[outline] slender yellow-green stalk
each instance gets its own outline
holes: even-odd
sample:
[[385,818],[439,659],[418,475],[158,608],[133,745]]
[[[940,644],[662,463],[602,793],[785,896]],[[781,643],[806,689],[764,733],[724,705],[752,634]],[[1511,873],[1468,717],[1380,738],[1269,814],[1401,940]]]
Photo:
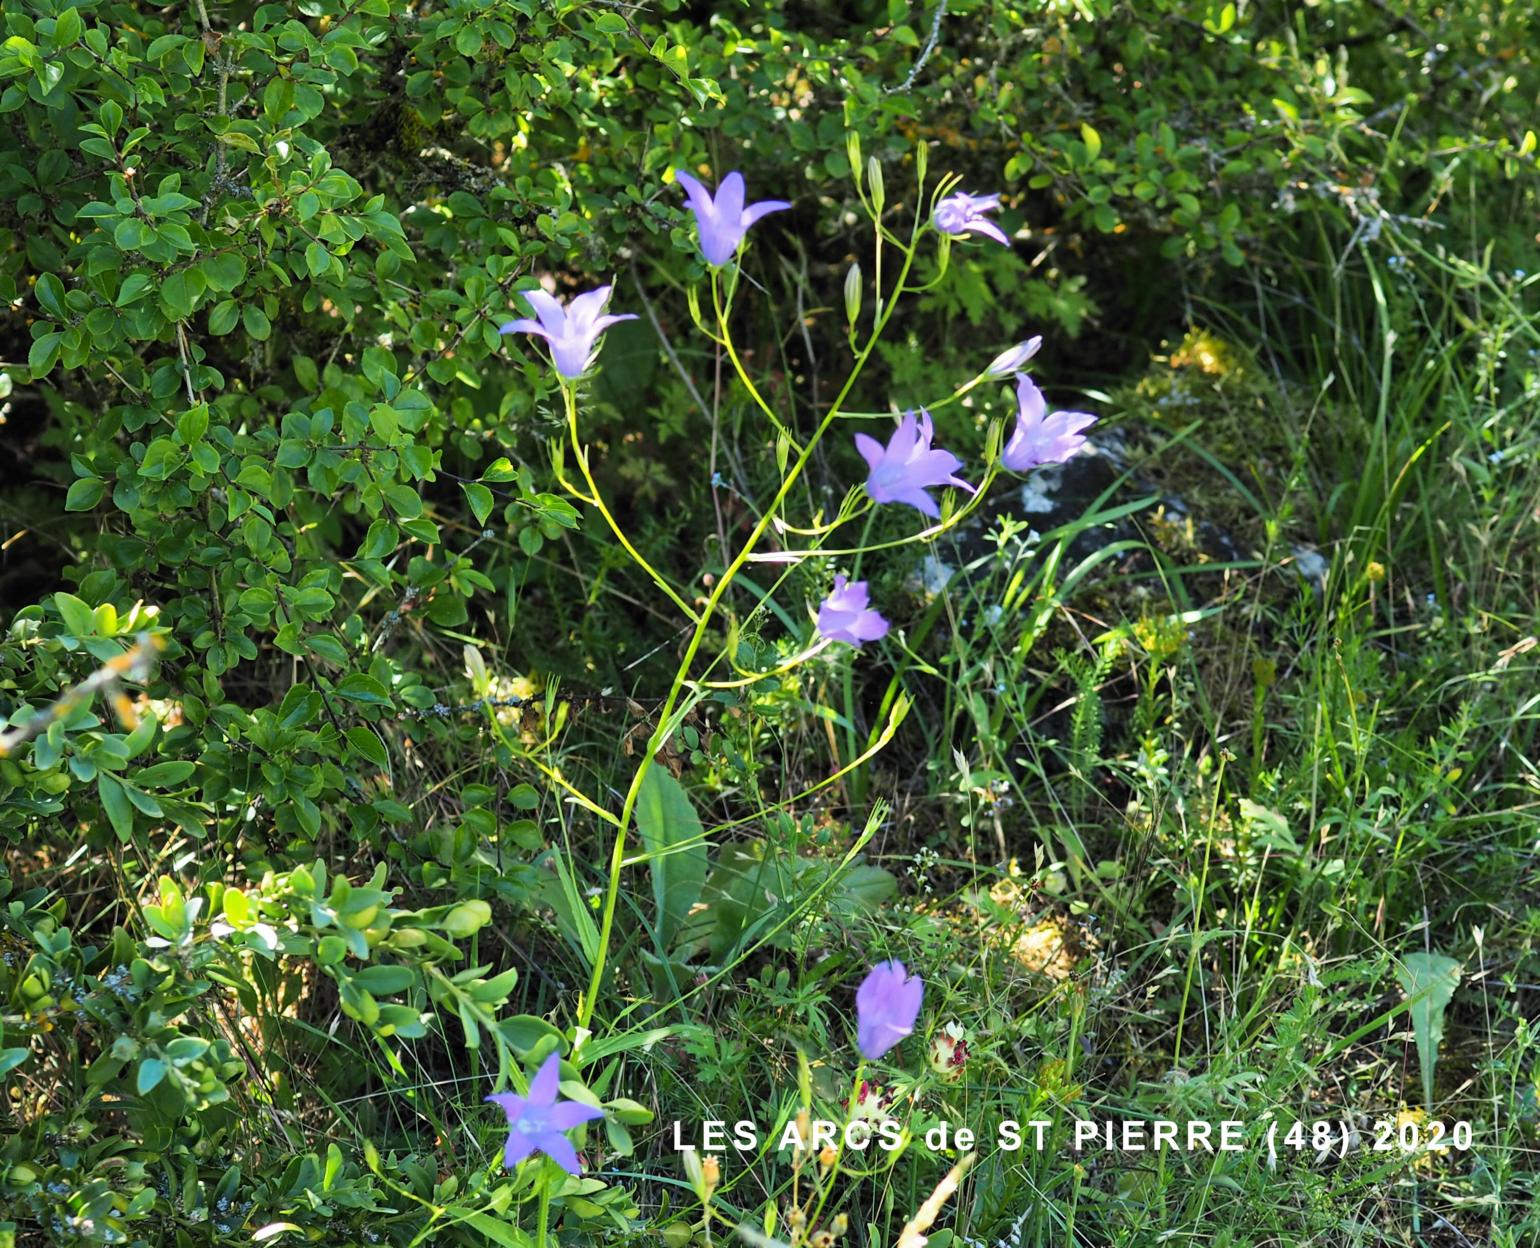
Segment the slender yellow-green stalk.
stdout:
[[600,990],[615,919],[628,830],[642,784],[656,754],[670,734],[675,708],[717,607],[739,571],[743,568],[807,465],[819,443],[838,416],[840,409],[862,372],[897,305],[916,254],[916,242],[924,222],[917,217],[894,290],[894,297],[886,302],[875,316],[872,332],[865,346],[858,352],[841,390],[783,479],[779,489],[728,568],[718,580],[699,615],[646,748],[624,798],[610,858],[608,882],[601,917],[599,943],[587,990],[578,1005],[577,1028],[580,1033],[588,1029]]
[[623,547],[634,560],[689,619],[696,620],[695,611],[631,543],[604,503],[588,464],[587,455],[579,440],[575,388],[575,384],[564,381],[562,387],[565,401],[569,432],[575,457],[589,492],[584,499],[598,510]]

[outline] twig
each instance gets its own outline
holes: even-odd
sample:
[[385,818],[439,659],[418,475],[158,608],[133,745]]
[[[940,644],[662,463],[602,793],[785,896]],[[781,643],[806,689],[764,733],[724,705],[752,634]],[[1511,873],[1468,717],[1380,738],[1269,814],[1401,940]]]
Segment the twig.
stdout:
[[888,94],[907,92],[912,86],[938,44],[941,24],[947,12],[949,0],[939,0],[929,33],[918,57],[905,80],[899,86],[886,89]]
[[108,661],[94,673],[60,695],[50,707],[34,714],[24,723],[0,735],[0,758],[10,757],[18,747],[47,730],[53,723],[66,717],[76,706],[103,690],[115,694],[114,710],[127,725],[133,726],[137,721],[127,700],[117,689],[123,680],[144,681],[153,669],[155,657],[165,644],[164,637],[141,632],[134,646]]

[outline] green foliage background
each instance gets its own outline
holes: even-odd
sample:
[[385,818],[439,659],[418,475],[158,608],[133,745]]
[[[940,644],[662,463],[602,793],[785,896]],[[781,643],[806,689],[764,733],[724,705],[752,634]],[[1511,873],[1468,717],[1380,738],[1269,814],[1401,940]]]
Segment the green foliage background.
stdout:
[[[14,725],[149,630],[164,640],[138,728],[98,704],[71,713],[0,767],[3,1214],[21,1242],[245,1243],[263,1225],[318,1242],[517,1243],[528,1185],[497,1172],[491,1124],[439,1081],[489,1080],[551,1048],[582,974],[601,833],[560,794],[557,772],[595,791],[624,782],[677,622],[562,491],[547,441],[563,426],[546,366],[522,344],[499,338],[518,290],[616,282],[615,308],[645,315],[611,334],[584,411],[602,473],[640,544],[695,592],[720,568],[716,536],[773,484],[768,435],[692,337],[685,290],[703,274],[671,169],[742,170],[793,211],[766,221],[745,264],[768,298],[743,331],[761,388],[797,429],[812,424],[843,327],[828,309],[851,260],[868,262],[847,160],[848,134],[887,171],[892,201],[911,181],[917,144],[933,166],[1003,192],[1006,227],[1034,241],[1013,251],[954,251],[953,266],[862,386],[872,411],[949,386],[1028,333],[1047,332],[1057,378],[1165,435],[1150,355],[1202,323],[1254,355],[1203,396],[1207,462],[1243,480],[1258,545],[1275,563],[1291,539],[1341,545],[1322,601],[1273,582],[1184,692],[1160,695],[1169,650],[1133,628],[1149,612],[1115,582],[1095,608],[1138,639],[1148,687],[1105,746],[1095,693],[1113,677],[1113,649],[1012,669],[988,637],[939,643],[925,727],[906,730],[903,767],[951,806],[905,814],[910,839],[961,871],[1043,845],[1054,860],[1077,859],[1059,827],[1072,806],[1083,827],[1072,893],[1109,908],[1104,884],[1136,864],[1096,769],[1155,783],[1132,805],[1158,827],[1170,807],[1289,810],[1312,773],[1342,787],[1334,827],[1376,826],[1335,871],[1279,886],[1276,933],[1360,924],[1377,939],[1464,906],[1444,836],[1403,855],[1365,811],[1456,805],[1452,780],[1500,756],[1494,787],[1450,818],[1500,820],[1478,863],[1483,898],[1515,915],[1504,965],[1533,979],[1533,827],[1515,813],[1532,718],[1514,694],[1526,650],[1477,694],[1498,651],[1533,633],[1533,558],[1513,535],[1526,489],[1505,475],[1535,464],[1529,427],[1490,418],[1524,406],[1533,377],[1536,31],[1527,5],[953,0],[915,4],[310,0],[296,5],[0,2],[0,708]],[[816,697],[723,701],[721,720],[684,726],[673,764],[715,821],[756,820],[764,840],[680,866],[713,927],[693,930],[657,867],[614,975],[605,1028],[580,1075],[611,1106],[603,1148],[630,1171],[563,1196],[569,1235],[640,1238],[678,1213],[678,1194],[629,1181],[669,1157],[631,1134],[660,1109],[683,1113],[644,1023],[699,967],[724,969],[765,989],[745,1028],[810,1016],[810,1041],[829,1042],[828,984],[785,979],[807,950],[890,898],[900,863],[839,859],[869,816],[863,796],[894,798],[892,772],[855,780],[848,809],[770,814],[818,739]],[[688,1029],[708,1020],[688,1004],[660,1014],[714,1092],[747,1105],[772,1085],[742,1050],[728,1051]],[[1390,764],[1306,737],[1317,710],[1334,721],[1383,705]],[[1047,760],[1026,744],[1046,708],[1023,691],[994,700],[1000,670],[1013,687],[1079,691],[1083,708]],[[986,816],[976,800],[1029,753],[1054,811]],[[1391,591],[1429,593],[1451,614],[1415,658],[1386,648],[1400,625]],[[1081,1208],[1101,1237],[1143,1233],[1119,1204],[1148,1192],[1131,1179]],[[804,910],[755,911],[747,862],[773,861]],[[853,743],[879,717],[877,693],[836,672]],[[929,1186],[911,1177],[866,1214],[874,1242]],[[977,1234],[1004,1228],[1028,1189],[999,1178],[995,1204],[975,1206]],[[1187,903],[1104,912],[1153,942]],[[1504,1074],[1533,1147],[1533,1064]],[[1228,783],[1198,757],[1219,742],[1252,741]],[[1321,947],[1383,980],[1381,956],[1345,937]],[[1392,342],[1421,341],[1420,372],[1391,387]],[[854,477],[854,455],[822,464],[810,500]],[[1071,1171],[1032,1177],[1073,1210],[1083,1180]],[[1287,421],[1331,373],[1330,419]],[[1534,1242],[1535,1221],[1496,1219],[1493,1242]],[[1079,1040],[1084,1000],[1038,1037]],[[1270,692],[1289,649],[1322,658]],[[949,437],[976,453],[982,424],[952,417]],[[641,827],[651,853],[687,812]],[[1206,895],[1186,858],[1173,872],[1189,899]],[[745,932],[786,932],[752,960]]]

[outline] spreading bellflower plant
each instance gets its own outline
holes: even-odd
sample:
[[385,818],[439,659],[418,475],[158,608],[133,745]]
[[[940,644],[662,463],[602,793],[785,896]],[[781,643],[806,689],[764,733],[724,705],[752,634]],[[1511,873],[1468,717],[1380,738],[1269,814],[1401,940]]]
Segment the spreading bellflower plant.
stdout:
[[905,414],[886,447],[864,434],[855,435],[856,445],[870,467],[866,491],[879,504],[893,502],[906,504],[933,518],[940,515],[939,506],[927,492],[928,488],[950,484],[971,492],[975,487],[954,475],[962,462],[950,452],[932,448],[933,428],[930,414],[921,408],[918,423],[912,411]]
[[869,1060],[877,1060],[914,1031],[923,998],[923,983],[919,977],[909,975],[902,961],[892,960],[877,965],[869,972],[857,991],[857,1046],[863,1057]]
[[606,285],[573,298],[565,309],[555,297],[540,289],[522,292],[539,319],[520,318],[508,321],[499,327],[499,333],[523,332],[542,338],[549,344],[557,371],[564,379],[575,380],[583,374],[595,353],[599,336],[609,327],[619,322],[636,318],[635,314],[603,315],[613,287]]
[[1041,465],[1066,462],[1086,443],[1082,432],[1098,419],[1087,413],[1072,411],[1057,411],[1049,415],[1046,401],[1039,387],[1026,374],[1019,374],[1017,383],[1018,413],[1016,426],[1001,455],[1001,464],[1012,472],[1024,472]]
[[675,170],[676,181],[685,189],[691,209],[697,220],[701,252],[711,265],[723,265],[735,255],[749,228],[765,215],[792,207],[788,201],[769,200],[747,205],[744,179],[738,171],[730,172],[722,178],[714,197],[696,178],[681,170]]
[[888,632],[889,624],[879,613],[869,607],[869,591],[867,581],[849,582],[844,575],[837,575],[830,593],[820,604],[817,623],[818,633],[825,638],[859,647],[863,642],[880,640]]
[[1000,195],[975,196],[960,192],[943,198],[936,206],[933,217],[934,223],[941,232],[955,236],[971,233],[982,234],[1008,247],[1011,241],[1000,228],[983,214],[999,208]]
[[484,1099],[500,1105],[506,1114],[509,1132],[504,1151],[505,1167],[512,1169],[535,1152],[543,1152],[570,1174],[579,1175],[581,1168],[576,1150],[564,1132],[581,1124],[604,1116],[603,1109],[572,1101],[558,1102],[560,1055],[553,1051],[532,1079],[527,1097],[511,1093],[492,1094]]

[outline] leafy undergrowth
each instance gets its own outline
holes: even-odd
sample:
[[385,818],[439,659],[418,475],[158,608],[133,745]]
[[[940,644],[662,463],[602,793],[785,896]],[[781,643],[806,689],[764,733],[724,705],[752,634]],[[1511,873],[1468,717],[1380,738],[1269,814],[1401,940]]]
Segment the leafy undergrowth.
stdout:
[[[1261,12],[990,7],[949,45],[900,3],[850,21],[781,3],[695,25],[623,6],[452,3],[431,12],[373,0],[233,13],[5,4],[6,176],[15,201],[0,268],[25,335],[0,369],[14,420],[0,572],[0,1245],[748,1243],[764,1248],[1202,1244],[1517,1245],[1540,1243],[1537,1011],[1540,323],[1517,222],[1534,218],[1533,139],[1508,132],[1531,80],[1524,15],[1506,6],[1385,21],[1381,5],[1340,5],[1341,41],[1314,48]],[[850,439],[925,401],[969,488],[889,500]],[[740,163],[753,196],[787,196],[726,266],[697,252],[709,222],[683,208],[673,161],[710,181]],[[615,323],[580,380],[508,321],[609,275]],[[1012,369],[1098,417],[1089,446],[1003,472],[1026,400]],[[862,1039],[856,986],[895,959],[925,985],[912,1034]],[[939,229],[935,205],[993,180],[1011,245]],[[1398,100],[1434,74],[1441,112],[1387,121],[1355,82]],[[1130,72],[1203,108],[1131,105]],[[1044,125],[1002,146],[1026,95],[1044,99]],[[992,376],[988,358],[1041,328],[1047,340]],[[854,1121],[894,1149],[814,1128]],[[1180,1146],[1148,1149],[1154,1121],[1173,1123]],[[1453,67],[1422,48],[1435,24]]]

